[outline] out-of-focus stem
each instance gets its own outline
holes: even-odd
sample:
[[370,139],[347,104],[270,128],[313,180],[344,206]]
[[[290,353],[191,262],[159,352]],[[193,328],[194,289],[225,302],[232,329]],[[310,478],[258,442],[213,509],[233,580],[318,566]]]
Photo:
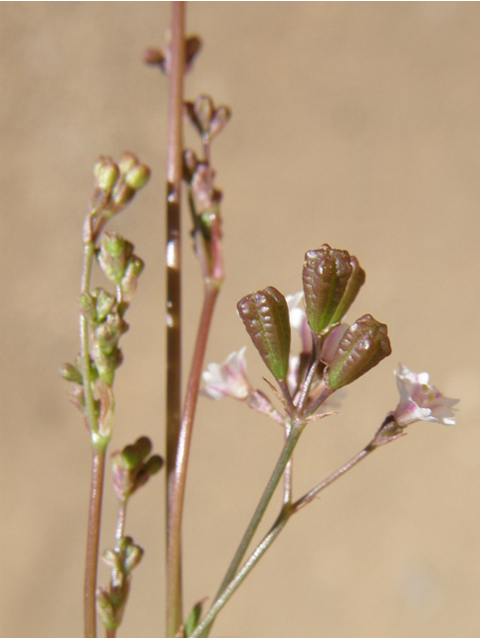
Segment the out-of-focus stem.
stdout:
[[[215,304],[219,290],[219,285],[207,283],[205,289],[204,303],[191,367],[179,437],[176,462],[175,479],[171,492],[171,505],[169,534],[167,551],[168,569],[171,573],[172,581],[176,578],[181,579],[181,530],[188,463],[195,411],[197,402],[205,352]],[[168,628],[169,637],[175,636],[181,623],[174,622],[172,617],[172,624]],[[181,583],[177,586],[181,591]]]
[[174,1],[173,6],[170,51],[171,51],[169,117],[168,130],[167,191],[167,235],[166,258],[167,284],[167,316],[166,429],[167,513],[167,635],[174,636],[182,623],[181,552],[177,542],[171,539],[172,495],[175,484],[175,467],[181,417],[181,245],[180,198],[182,175],[182,151],[183,79],[185,68],[185,41],[184,36],[185,6],[183,1]]
[[96,589],[100,530],[105,462],[105,449],[97,451],[93,450],[91,485],[86,557],[85,572],[84,595],[84,627],[85,637],[96,637]]

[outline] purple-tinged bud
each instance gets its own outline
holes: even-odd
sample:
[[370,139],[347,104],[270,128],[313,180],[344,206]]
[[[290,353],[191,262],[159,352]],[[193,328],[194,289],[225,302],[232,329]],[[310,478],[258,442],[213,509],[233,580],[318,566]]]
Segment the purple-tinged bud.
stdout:
[[329,388],[335,390],[351,383],[376,365],[384,358],[391,354],[391,347],[387,332],[387,325],[378,322],[371,315],[366,314],[349,327],[339,344],[332,360],[324,371],[324,379]]
[[142,188],[146,185],[149,180],[151,172],[150,168],[146,165],[142,164],[138,164],[130,169],[125,176],[125,184],[127,185],[136,191]]
[[141,547],[133,543],[133,539],[127,538],[128,542],[125,546],[123,566],[125,575],[128,576],[139,563],[143,557],[144,551]]
[[130,303],[136,291],[138,279],[144,268],[144,262],[136,256],[132,256],[127,264],[124,275],[121,281],[122,296],[123,302]]
[[313,332],[319,334],[332,325],[340,321],[354,300],[365,279],[365,274],[358,264],[356,258],[350,256],[348,252],[331,248],[328,244],[324,244],[320,249],[306,252],[303,270],[303,279],[306,309],[308,321]]
[[268,287],[265,289],[246,296],[237,304],[239,313],[249,335],[260,354],[266,365],[277,380],[282,380],[286,378],[288,369],[291,335],[288,306],[285,298],[275,287]]
[[120,171],[122,175],[126,175],[132,168],[140,164],[139,158],[133,153],[128,151],[123,153],[118,164]]
[[185,149],[183,156],[183,174],[184,180],[188,183],[190,183],[192,179],[197,167],[199,163],[196,155],[194,151],[190,149]]
[[148,473],[149,477],[158,473],[162,469],[164,462],[162,457],[156,454],[148,459],[145,463],[144,467],[146,472]]
[[216,109],[214,116],[211,121],[210,128],[210,137],[217,135],[227,124],[231,117],[231,110],[227,106],[222,106]]
[[82,385],[83,383],[83,378],[81,372],[73,365],[69,363],[64,363],[59,370],[60,375],[66,380],[72,382]]
[[186,48],[185,55],[186,71],[189,71],[192,66],[194,59],[201,49],[202,43],[199,37],[195,35],[189,36],[186,40]]

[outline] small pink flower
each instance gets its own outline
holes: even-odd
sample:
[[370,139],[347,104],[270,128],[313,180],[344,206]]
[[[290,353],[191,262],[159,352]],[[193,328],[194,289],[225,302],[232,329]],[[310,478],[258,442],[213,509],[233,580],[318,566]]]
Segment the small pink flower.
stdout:
[[417,374],[400,364],[399,371],[395,371],[398,389],[400,396],[400,401],[393,415],[395,421],[398,426],[403,428],[416,421],[438,422],[447,425],[455,425],[457,420],[451,408],[460,400],[445,397],[434,387],[429,384],[429,374],[425,372]]
[[212,399],[217,400],[223,397],[231,397],[240,400],[246,400],[250,395],[253,390],[246,373],[246,363],[244,355],[246,347],[243,347],[240,351],[231,353],[223,364],[211,363],[207,365],[207,370],[203,372],[202,377],[205,383],[203,393]]

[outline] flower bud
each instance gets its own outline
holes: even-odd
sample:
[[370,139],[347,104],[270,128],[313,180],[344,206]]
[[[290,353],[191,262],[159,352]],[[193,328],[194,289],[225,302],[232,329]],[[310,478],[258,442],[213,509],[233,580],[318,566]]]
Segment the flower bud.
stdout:
[[285,298],[275,287],[267,287],[268,288],[246,296],[236,305],[240,316],[250,337],[265,363],[276,379],[283,380],[287,377],[291,335],[288,306]]
[[210,125],[210,136],[212,137],[218,134],[225,126],[228,122],[231,116],[231,110],[225,106],[221,106],[216,110]]
[[105,290],[101,288],[97,288],[94,293],[94,297],[96,298],[96,320],[98,323],[102,323],[115,306],[116,300],[115,296],[114,296]]
[[150,168],[146,165],[142,164],[138,164],[129,170],[125,177],[125,183],[130,187],[136,191],[144,187],[147,183],[150,177]]
[[127,261],[132,254],[134,246],[121,236],[114,232],[105,232],[102,238],[98,255],[98,261],[100,266],[107,277],[117,285],[119,285],[125,272]]
[[391,353],[391,347],[387,332],[387,325],[378,322],[371,315],[366,314],[349,327],[339,344],[332,360],[324,372],[324,379],[329,388],[335,390],[352,382],[372,368]]
[[136,256],[132,256],[129,261],[126,267],[125,272],[120,284],[122,291],[122,297],[123,301],[128,303],[132,300],[137,288],[138,278],[142,272],[144,267],[144,262]]
[[112,195],[112,199],[113,203],[117,206],[125,205],[133,199],[135,195],[135,189],[121,181],[114,190]]
[[365,279],[365,273],[360,267],[356,258],[350,256],[348,252],[330,248],[329,244],[324,244],[320,249],[306,252],[303,270],[303,279],[306,311],[309,324],[314,333],[319,334],[333,324],[338,323],[343,317],[354,300]]
[[122,155],[118,164],[120,171],[122,175],[126,175],[133,167],[139,164],[139,160],[137,156],[133,153],[127,151]]
[[109,192],[114,188],[119,176],[119,168],[110,158],[108,162],[98,162],[95,168],[95,182],[97,187],[102,191]]
[[88,319],[90,323],[95,323],[96,319],[96,313],[95,302],[93,298],[90,294],[86,293],[81,293],[78,299],[80,306],[80,312]]
[[76,367],[69,363],[65,363],[60,367],[59,372],[64,379],[68,381],[74,382],[81,385],[83,384],[83,378],[81,373]]

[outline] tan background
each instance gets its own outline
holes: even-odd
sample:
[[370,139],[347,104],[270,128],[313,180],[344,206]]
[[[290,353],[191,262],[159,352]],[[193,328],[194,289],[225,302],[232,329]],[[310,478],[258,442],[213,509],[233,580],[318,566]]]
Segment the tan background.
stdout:
[[[188,98],[206,92],[233,109],[233,120],[214,147],[214,162],[224,194],[226,280],[208,351],[208,361],[220,361],[248,340],[234,307],[243,294],[272,284],[287,294],[300,290],[303,253],[326,242],[356,254],[367,271],[367,282],[349,317],[351,321],[368,311],[389,326],[394,355],[348,390],[340,415],[309,428],[296,454],[294,487],[299,496],[358,451],[397,401],[393,370],[399,361],[417,371],[428,370],[439,389],[461,401],[457,427],[416,423],[407,438],[375,454],[295,519],[221,615],[214,632],[220,636],[477,636],[480,632],[480,542],[479,493],[480,471],[479,387],[480,21],[479,3],[320,3],[194,2],[188,8],[188,30],[203,36],[205,48],[185,86]],[[89,473],[89,444],[78,413],[66,400],[66,387],[56,370],[78,350],[76,299],[81,269],[81,225],[91,190],[91,167],[100,153],[118,157],[126,148],[134,151],[154,169],[151,184],[113,226],[132,240],[147,266],[128,319],[132,328],[122,343],[126,359],[117,377],[117,416],[112,450],[145,433],[152,437],[158,452],[164,451],[164,276],[163,272],[166,79],[140,62],[144,47],[163,44],[170,3],[0,3],[2,344],[1,403],[1,635],[72,636],[82,634],[81,595]],[[185,601],[188,608],[201,597],[214,594],[282,446],[278,427],[237,403],[200,400],[193,448],[185,526]],[[133,501],[126,529],[147,552],[137,571],[121,635],[162,636],[164,627],[163,478],[154,480]],[[185,316],[190,321],[185,340],[185,363],[189,356],[201,298],[200,280],[190,251],[185,214]],[[115,507],[111,486],[107,484],[102,548],[112,545]],[[247,355],[252,381],[266,391],[265,369],[249,345]]]

